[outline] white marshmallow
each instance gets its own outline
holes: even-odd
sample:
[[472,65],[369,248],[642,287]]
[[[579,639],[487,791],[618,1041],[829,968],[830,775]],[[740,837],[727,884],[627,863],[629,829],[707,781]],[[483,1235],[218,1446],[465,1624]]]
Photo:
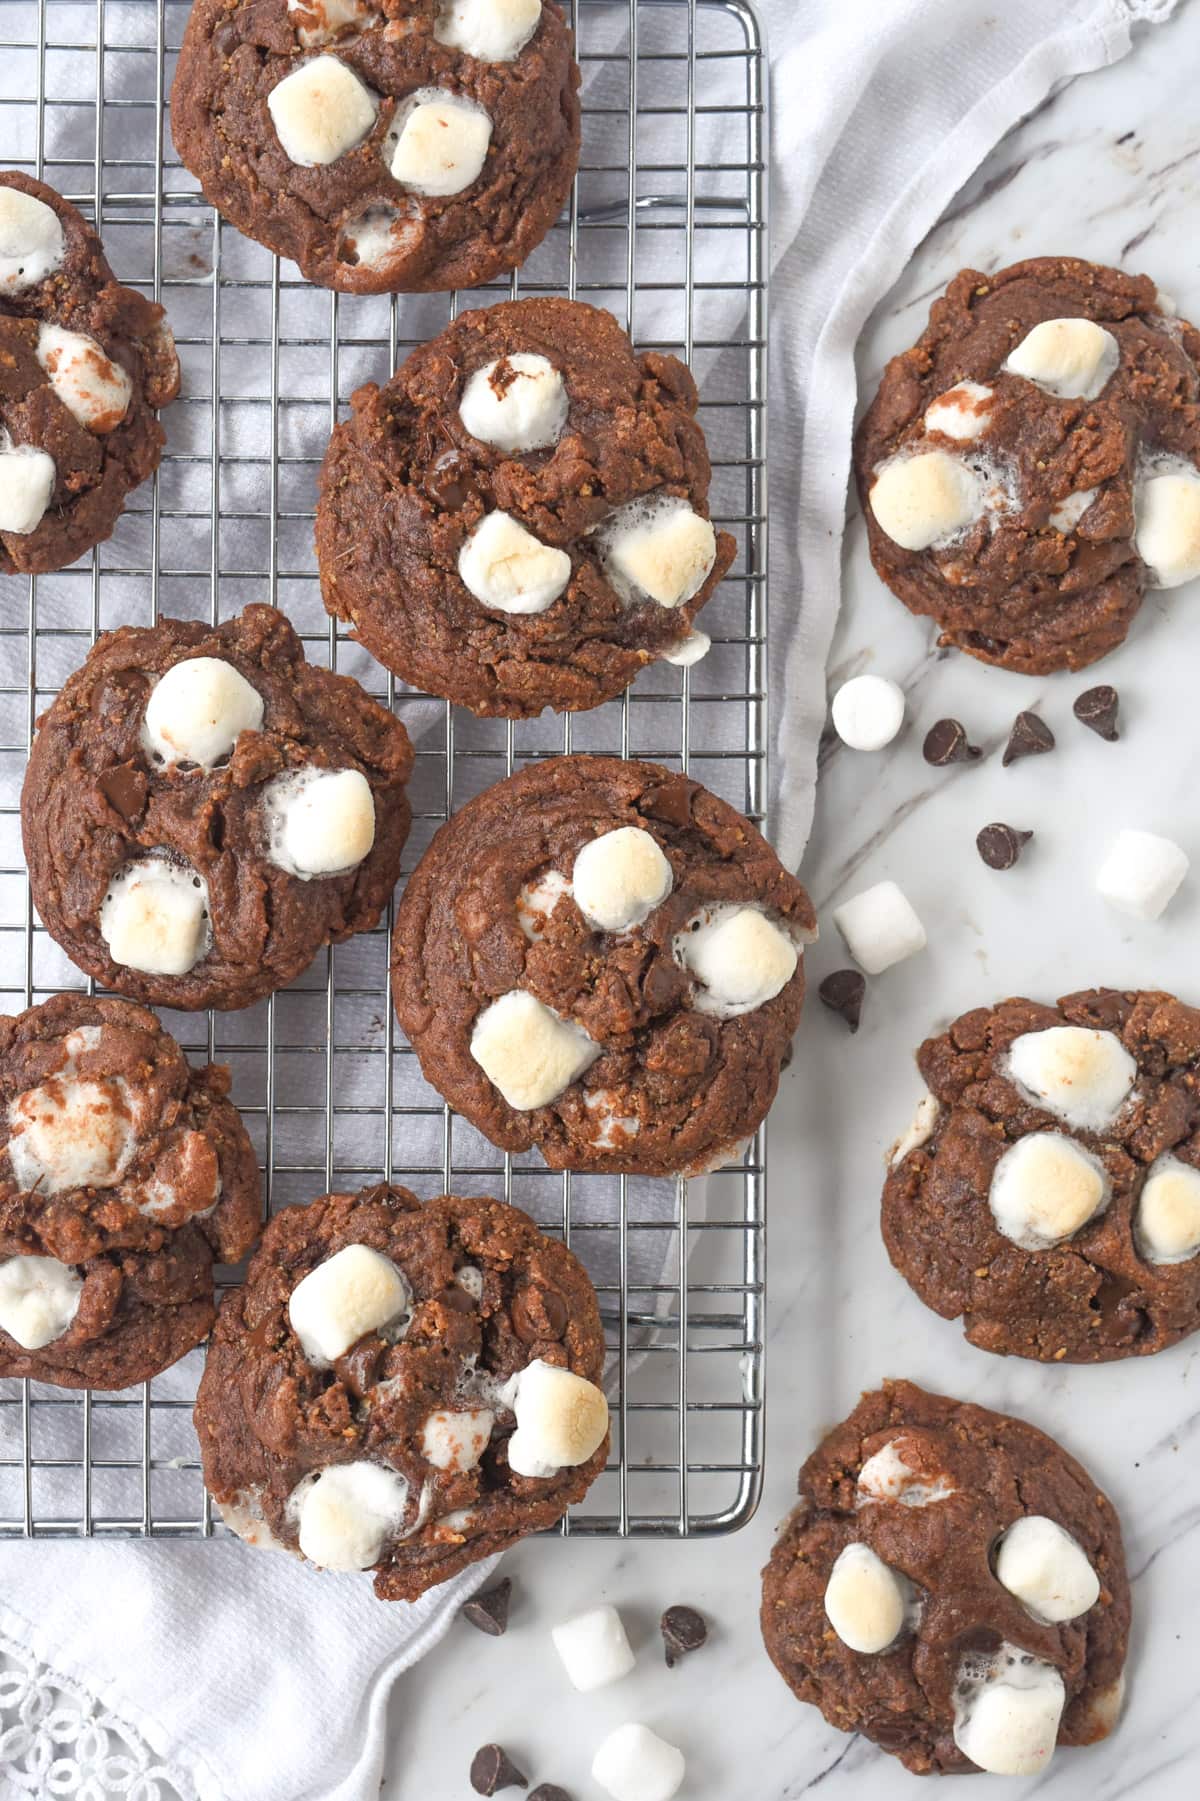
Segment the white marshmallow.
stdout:
[[833,919],[853,958],[867,974],[876,975],[925,948],[927,939],[924,927],[902,890],[893,881],[884,881],[850,899],[834,910]]
[[[0,427],[0,532],[26,536],[38,526],[48,507],[57,481],[56,465],[48,453],[32,445],[15,445],[8,431]],[[0,187],[0,195],[11,191]]]
[[583,1613],[552,1629],[553,1643],[574,1688],[587,1694],[621,1679],[634,1668],[635,1658],[619,1614],[613,1606],[602,1605]]
[[795,974],[800,952],[790,937],[755,907],[730,904],[713,907],[696,916],[673,939],[674,960],[692,975],[696,984],[691,1001],[697,1011],[731,1019],[760,1007],[779,994]]
[[329,166],[368,137],[375,124],[379,102],[351,68],[339,58],[325,53],[299,65],[270,91],[267,103],[283,151],[291,162],[302,167]]
[[264,1517],[261,1502],[261,1489],[252,1488],[240,1492],[234,1499],[220,1504],[218,1511],[223,1524],[249,1546],[266,1551],[285,1552],[290,1549],[274,1535]]
[[126,415],[132,394],[132,383],[126,371],[109,358],[94,338],[44,322],[39,327],[36,352],[39,363],[49,376],[52,388],[72,415],[91,432],[100,435],[113,431]]
[[604,833],[583,846],[576,856],[572,873],[574,899],[589,923],[603,932],[620,932],[640,924],[670,894],[673,884],[673,868],[654,837],[642,828],[626,826]]
[[1171,589],[1200,576],[1200,471],[1179,459],[1172,459],[1139,483],[1135,491],[1135,546],[1147,569],[1147,581],[1152,588]]
[[1034,1775],[1044,1770],[1053,1754],[1066,1697],[1063,1680],[1056,1668],[1006,1642],[992,1658],[976,1654],[963,1659],[955,1692],[954,1741],[962,1753],[981,1770],[1000,1775]]
[[1015,347],[1003,365],[1006,371],[1031,381],[1058,398],[1095,399],[1115,372],[1120,359],[1119,345],[1113,334],[1094,322],[1083,318],[1059,318],[1038,323]]
[[207,882],[194,871],[156,857],[143,857],[124,864],[115,875],[100,910],[99,931],[115,964],[156,975],[179,976],[187,973],[207,955],[211,945]]
[[617,510],[597,535],[601,559],[608,580],[626,605],[649,600],[671,610],[693,599],[705,584],[716,562],[716,538],[713,526],[680,497],[650,496],[629,503]]
[[882,677],[868,674],[855,677],[840,686],[833,699],[831,711],[834,727],[842,741],[853,750],[876,751],[891,743],[900,730],[905,716],[905,702],[903,692],[896,683]]
[[119,1182],[138,1142],[125,1100],[125,1082],[74,1081],[66,1068],[59,1076],[16,1097],[8,1108],[9,1158],[18,1188],[48,1196],[79,1187],[107,1187]]
[[396,1535],[402,1522],[408,1497],[408,1482],[396,1472],[367,1460],[326,1468],[314,1478],[305,1478],[293,1494],[290,1505],[297,1514],[300,1551],[316,1566],[333,1571],[359,1571],[377,1564],[388,1538]]
[[420,194],[438,197],[456,194],[471,186],[483,170],[494,126],[486,110],[472,101],[437,88],[419,88],[398,106],[384,145],[384,158],[395,181]]
[[389,206],[380,205],[368,208],[355,219],[342,228],[342,244],[348,248],[352,246],[354,260],[360,267],[376,270],[383,269],[412,248],[421,231],[420,220]]
[[470,1047],[472,1056],[512,1108],[526,1112],[545,1105],[561,1094],[600,1056],[601,1047],[578,1025],[560,1017],[525,990],[513,990],[489,1005],[476,1017]]
[[259,692],[233,665],[219,658],[205,656],[185,659],[169,668],[154,686],[147,703],[141,737],[143,748],[159,763],[185,762],[211,769],[231,753],[241,732],[261,730],[265,705]]
[[888,1566],[868,1545],[856,1542],[846,1545],[833,1565],[824,1594],[824,1610],[838,1637],[855,1653],[875,1655],[893,1645],[904,1629],[912,1603],[912,1588],[905,1577]]
[[593,1148],[600,1150],[627,1150],[629,1141],[640,1134],[640,1120],[636,1114],[627,1114],[620,1111],[620,1094],[608,1088],[585,1092],[584,1103],[595,1129],[590,1141]]
[[21,1255],[0,1262],[0,1329],[25,1350],[38,1350],[62,1336],[75,1318],[83,1286],[82,1279],[73,1268],[49,1257]]
[[1070,1238],[1107,1206],[1111,1182],[1101,1161],[1070,1138],[1055,1132],[1040,1132],[1018,1139],[1000,1158],[993,1173],[988,1202],[998,1230],[1021,1248],[1032,1251],[1048,1249]]
[[1063,499],[1049,517],[1049,523],[1056,530],[1065,534],[1071,532],[1094,502],[1099,492],[1098,487],[1073,492]]
[[347,872],[357,867],[369,854],[375,842],[376,818],[374,797],[368,779],[357,769],[333,770],[312,767],[290,771],[274,779],[265,789],[262,801],[269,856],[276,865],[303,881]]
[[694,627],[680,643],[672,649],[662,653],[660,660],[677,667],[686,668],[692,667],[707,656],[712,646],[712,639],[708,634]]
[[568,421],[569,401],[563,377],[543,355],[518,352],[492,362],[473,373],[465,384],[459,408],[462,425],[472,436],[509,454],[522,454],[556,445]]
[[941,1111],[941,1103],[932,1092],[927,1091],[918,1103],[911,1123],[902,1135],[896,1140],[887,1153],[888,1167],[895,1167],[913,1150],[922,1147],[932,1135]]
[[891,1440],[864,1462],[859,1473],[857,1487],[860,1505],[871,1502],[895,1502],[908,1507],[921,1508],[946,1500],[958,1491],[942,1476],[931,1482],[922,1479],[906,1461],[900,1451],[896,1440]]
[[42,281],[61,266],[65,253],[65,235],[58,214],[46,203],[13,187],[0,186],[0,293],[16,294]]
[[1070,1026],[1058,1026],[1023,1034],[1013,1041],[1002,1067],[1025,1097],[1077,1129],[1100,1133],[1112,1124],[1127,1101],[1137,1076],[1137,1063],[1113,1032]]
[[427,1461],[440,1470],[466,1471],[475,1468],[488,1444],[495,1421],[494,1412],[484,1409],[457,1412],[440,1410],[427,1415],[422,1434],[422,1450]]
[[614,1801],[672,1801],[683,1783],[687,1767],[682,1752],[641,1724],[629,1722],[610,1733],[597,1750],[592,1765],[592,1777]]
[[1147,921],[1159,919],[1188,873],[1190,859],[1176,843],[1158,835],[1136,830],[1123,830],[1116,839],[1098,873],[1096,885],[1101,896],[1120,911],[1132,917]]
[[994,389],[970,380],[964,380],[934,400],[924,414],[924,425],[927,432],[936,432],[958,441],[973,441],[986,430],[990,422]]
[[317,1265],[294,1287],[289,1301],[288,1318],[308,1361],[318,1368],[328,1366],[368,1332],[399,1337],[408,1322],[413,1292],[403,1272],[389,1259],[368,1246],[351,1243]]
[[486,515],[464,543],[458,559],[459,576],[473,597],[485,608],[513,615],[532,615],[546,612],[568,587],[572,572],[571,557],[564,551],[542,543],[506,511],[494,511]]
[[944,546],[985,511],[985,496],[982,478],[966,463],[948,452],[937,450],[912,455],[902,454],[880,466],[868,497],[872,513],[885,534],[904,549],[917,551]]
[[456,1273],[454,1279],[455,1285],[477,1302],[482,1299],[484,1288],[484,1273],[476,1266],[464,1265]]
[[298,12],[313,19],[313,24],[297,26],[297,38],[304,48],[313,48],[334,40],[350,27],[355,26],[361,31],[378,20],[378,12],[362,0],[286,0],[289,14]]
[[1200,1252],[1200,1171],[1168,1153],[1155,1160],[1148,1173],[1135,1209],[1134,1236],[1139,1254],[1147,1261],[1156,1265],[1175,1264],[1190,1260]]
[[541,15],[541,0],[445,0],[433,32],[440,43],[485,62],[509,62],[517,57],[537,30]]
[[1099,1578],[1077,1540],[1054,1520],[1042,1515],[1030,1515],[1017,1519],[1001,1539],[996,1556],[996,1576],[1001,1585],[1020,1600],[1041,1623],[1056,1624],[1078,1618],[1094,1605],[1100,1594]]
[[517,1427],[508,1444],[508,1464],[515,1474],[530,1478],[547,1478],[562,1469],[585,1464],[602,1444],[608,1429],[608,1404],[602,1389],[566,1369],[536,1359],[511,1379],[501,1392],[501,1403],[515,1412]]
[[572,893],[571,883],[558,871],[551,868],[533,882],[524,884],[517,897],[517,911],[518,921],[526,937],[532,942],[539,938],[561,897]]

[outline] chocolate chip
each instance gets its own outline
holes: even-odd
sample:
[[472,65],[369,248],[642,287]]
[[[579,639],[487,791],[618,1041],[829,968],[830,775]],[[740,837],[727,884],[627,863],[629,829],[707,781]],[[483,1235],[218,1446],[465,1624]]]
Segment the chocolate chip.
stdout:
[[1108,742],[1116,741],[1119,737],[1117,722],[1119,707],[1118,691],[1110,685],[1099,685],[1084,692],[1074,702],[1073,711],[1077,719]]
[[531,1344],[548,1339],[560,1339],[565,1331],[568,1319],[568,1308],[558,1292],[533,1285],[527,1285],[518,1291],[512,1303],[511,1314],[514,1331],[523,1343]]
[[1017,715],[1002,760],[1003,766],[1007,767],[1013,762],[1029,755],[1045,754],[1055,747],[1054,734],[1041,718],[1032,712],[1025,711]]
[[379,1335],[369,1334],[360,1339],[345,1353],[334,1361],[334,1372],[348,1389],[360,1400],[378,1382],[381,1365],[389,1349],[388,1345]]
[[687,1605],[675,1605],[668,1608],[661,1617],[660,1626],[664,1641],[667,1667],[671,1668],[682,1657],[701,1648],[707,1642],[708,1628],[705,1619],[697,1610]]
[[461,1616],[479,1630],[489,1636],[502,1637],[507,1630],[512,1586],[511,1578],[504,1578],[498,1584],[473,1596],[460,1609]]
[[503,1748],[494,1743],[482,1747],[473,1758],[470,1771],[471,1785],[477,1794],[489,1797],[506,1788],[515,1787],[528,1788],[528,1779],[512,1762]]
[[570,1795],[563,1789],[555,1784],[541,1784],[528,1796],[528,1801],[572,1801]]
[[1033,836],[1032,831],[1018,830],[1004,823],[989,824],[978,833],[976,841],[979,854],[986,865],[993,870],[1005,870],[1014,866],[1019,858],[1023,847]]
[[931,727],[924,740],[922,754],[926,762],[937,767],[978,759],[982,751],[969,743],[965,729],[959,721],[947,718],[938,721]]
[[434,504],[448,512],[458,512],[478,489],[475,474],[468,460],[455,450],[451,450],[437,459],[424,482],[425,491]]
[[833,973],[821,982],[818,989],[819,998],[825,1006],[841,1015],[852,1033],[858,1031],[866,985],[865,978],[858,970],[844,969]]
[[639,809],[644,816],[661,820],[682,829],[691,825],[693,800],[699,785],[684,776],[669,777],[661,786],[645,791],[639,803]]
[[114,810],[128,822],[140,817],[145,808],[148,790],[147,776],[133,764],[123,764],[100,776],[98,784],[101,791]]

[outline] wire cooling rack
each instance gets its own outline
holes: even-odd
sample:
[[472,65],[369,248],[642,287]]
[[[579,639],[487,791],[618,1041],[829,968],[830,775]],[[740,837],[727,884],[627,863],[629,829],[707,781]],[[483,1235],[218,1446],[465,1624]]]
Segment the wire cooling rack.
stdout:
[[[316,475],[330,428],[364,379],[385,380],[409,349],[443,328],[461,297],[338,297],[313,288],[214,215],[172,152],[167,99],[188,6],[160,0],[0,0],[0,161],[46,178],[98,223],[117,276],[165,303],[184,365],[184,395],[164,416],[169,445],[157,478],[137,493],[111,541],[61,575],[0,579],[0,988],[11,1011],[82,981],[33,916],[20,847],[18,801],[33,722],[103,629],[169,615],[219,619],[255,599],[280,604],[303,636],[308,655],[354,675],[405,719],[417,748],[408,872],[440,823],[469,797],[531,759],[576,750],[647,757],[690,771],[756,820],[765,794],[767,73],[761,32],[749,0],[567,0],[584,77],[584,162],[569,209],[518,276],[463,297],[470,306],[527,293],[570,293],[612,310],[640,345],[679,353],[696,371],[714,469],[712,512],[740,543],[735,567],[703,615],[714,651],[690,672],[654,665],[623,698],[586,714],[528,722],[480,721],[398,684],[326,619],[311,544]],[[686,1536],[734,1531],[751,1517],[760,1489],[765,1156],[761,1133],[740,1165],[700,1184],[564,1175],[498,1152],[431,1091],[394,1023],[387,987],[386,927],[327,953],[291,988],[242,1013],[164,1016],[189,1053],[226,1062],[261,1159],[268,1209],[387,1177],[419,1192],[502,1193],[572,1245],[596,1280],[609,1341],[614,1450],[608,1470],[562,1528],[567,1533]],[[0,1536],[206,1536],[219,1528],[202,1484],[189,1414],[202,1361],[199,1351],[146,1387],[110,1397],[0,1380]]]

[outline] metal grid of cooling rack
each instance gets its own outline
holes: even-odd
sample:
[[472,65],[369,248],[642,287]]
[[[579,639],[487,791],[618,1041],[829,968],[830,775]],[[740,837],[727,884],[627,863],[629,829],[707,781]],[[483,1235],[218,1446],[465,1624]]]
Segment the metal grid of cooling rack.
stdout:
[[[0,159],[46,178],[99,223],[117,276],[165,303],[184,361],[184,395],[165,417],[169,445],[158,477],[135,495],[112,540],[68,572],[34,579],[0,578],[0,991],[13,1011],[82,980],[32,916],[20,847],[17,803],[33,721],[102,630],[167,614],[218,619],[257,599],[281,604],[305,640],[307,655],[355,675],[406,721],[417,749],[407,873],[437,827],[462,801],[533,758],[581,750],[644,756],[687,769],[757,820],[765,797],[767,74],[761,31],[749,0],[567,0],[584,78],[584,160],[568,212],[516,278],[466,296],[467,305],[539,292],[576,294],[613,311],[640,345],[679,353],[697,373],[714,470],[712,512],[740,543],[735,567],[703,617],[714,651],[690,672],[655,666],[621,699],[585,715],[528,722],[481,721],[397,684],[325,618],[310,539],[316,474],[330,427],[362,380],[380,380],[456,312],[459,296],[341,298],[313,288],[213,215],[172,153],[165,108],[188,5],[170,0],[0,0]],[[387,929],[383,926],[322,957],[293,987],[240,1014],[164,1015],[187,1051],[231,1065],[235,1097],[258,1144],[268,1209],[387,1177],[420,1192],[502,1193],[572,1244],[596,1280],[610,1348],[614,1457],[565,1533],[695,1536],[736,1530],[754,1512],[761,1481],[765,1152],[761,1133],[740,1165],[700,1184],[555,1175],[533,1158],[508,1159],[439,1102],[395,1028],[387,991]],[[190,1418],[200,1352],[138,1391],[81,1396],[26,1382],[0,1381],[0,1536],[209,1536],[216,1521],[200,1477]]]

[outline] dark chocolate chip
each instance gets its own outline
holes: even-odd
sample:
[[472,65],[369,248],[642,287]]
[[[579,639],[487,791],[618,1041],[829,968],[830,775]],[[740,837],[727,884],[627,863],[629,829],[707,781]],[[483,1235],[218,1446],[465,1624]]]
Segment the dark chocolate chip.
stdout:
[[833,973],[821,982],[818,989],[819,998],[825,1006],[841,1015],[852,1033],[858,1031],[866,985],[865,978],[858,970],[844,969]]
[[974,760],[980,758],[981,750],[969,743],[965,729],[959,721],[947,718],[938,721],[931,727],[924,740],[922,754],[927,763],[939,767],[954,763]]
[[693,800],[699,785],[684,776],[672,776],[654,789],[647,790],[640,799],[639,809],[643,816],[657,819],[684,830],[691,824]]
[[1118,691],[1110,685],[1100,685],[1083,692],[1074,703],[1073,710],[1076,718],[1091,730],[1108,742],[1116,741],[1119,737],[1117,722],[1119,707]]
[[549,1339],[561,1339],[568,1323],[568,1308],[558,1292],[530,1284],[519,1290],[513,1300],[511,1310],[512,1324],[517,1337],[524,1343],[531,1344]]
[[375,1334],[369,1334],[358,1340],[345,1354],[333,1361],[334,1372],[348,1389],[360,1400],[378,1382],[382,1363],[390,1347],[383,1338]]
[[1007,767],[1013,762],[1027,756],[1043,754],[1052,750],[1055,745],[1054,735],[1039,715],[1026,711],[1017,715],[1002,760],[1003,766]]
[[455,449],[439,457],[425,478],[424,487],[430,499],[446,512],[458,512],[477,491],[477,483],[470,462]]
[[118,814],[127,821],[132,821],[141,815],[145,808],[149,784],[145,774],[133,764],[123,764],[104,773],[99,779],[99,786],[106,799]]
[[488,1797],[495,1795],[498,1791],[513,1787],[528,1788],[528,1779],[512,1762],[503,1748],[494,1743],[482,1747],[473,1758],[470,1771],[471,1784],[476,1793]]
[[1006,870],[1014,866],[1019,859],[1023,847],[1033,836],[1032,831],[1018,830],[1004,823],[997,822],[987,826],[978,833],[976,841],[979,854],[986,865],[993,870]]
[[572,1801],[570,1795],[563,1789],[555,1784],[541,1784],[528,1796],[528,1801]]
[[507,1630],[512,1586],[511,1578],[504,1578],[498,1584],[471,1597],[460,1609],[461,1616],[479,1630],[489,1636],[502,1637]]
[[673,1667],[680,1658],[701,1648],[707,1642],[708,1628],[705,1619],[697,1610],[687,1605],[675,1605],[668,1608],[661,1617],[660,1626],[664,1641],[667,1667]]

